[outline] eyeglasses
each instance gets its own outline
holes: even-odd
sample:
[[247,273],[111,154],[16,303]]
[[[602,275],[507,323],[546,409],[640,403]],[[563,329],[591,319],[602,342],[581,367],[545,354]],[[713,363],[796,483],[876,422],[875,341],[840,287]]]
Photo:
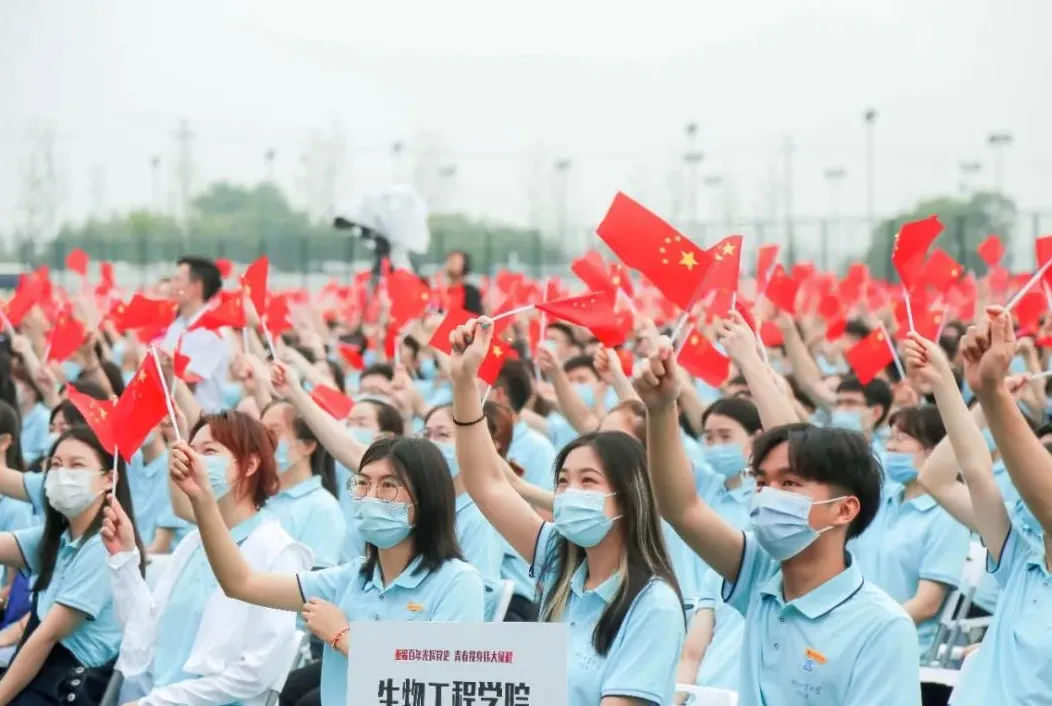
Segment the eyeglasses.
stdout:
[[434,442],[444,442],[453,440],[454,435],[452,430],[443,428],[428,429],[426,428],[418,433],[418,437],[430,440]]
[[362,499],[369,495],[371,490],[376,486],[375,497],[382,502],[391,502],[395,500],[404,486],[396,480],[391,478],[385,478],[376,483],[363,475],[354,475],[347,481],[347,489],[355,499]]

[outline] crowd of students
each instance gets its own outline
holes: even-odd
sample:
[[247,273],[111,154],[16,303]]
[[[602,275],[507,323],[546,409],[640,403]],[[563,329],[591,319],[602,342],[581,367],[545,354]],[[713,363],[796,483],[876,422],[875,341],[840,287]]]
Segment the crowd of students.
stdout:
[[[920,667],[954,646],[969,654],[949,704],[1052,704],[1052,437],[1044,379],[1019,374],[1020,364],[1039,374],[1048,363],[1029,339],[1017,340],[1010,314],[992,306],[968,326],[948,325],[937,342],[912,333],[901,343],[907,378],[890,369],[864,385],[850,373],[842,353],[875,323],[860,317],[833,343],[805,338],[803,322],[782,315],[783,345],[765,349],[738,311],[704,328],[733,362],[732,376],[718,389],[690,376],[677,362],[675,342],[642,316],[623,352],[604,347],[583,329],[551,320],[536,351],[504,362],[492,388],[477,377],[497,330],[489,318],[471,319],[451,332],[447,355],[426,345],[443,315],[432,311],[402,331],[390,361],[379,344],[364,350],[365,369],[348,366],[336,347],[377,335],[300,310],[271,355],[261,332],[192,329],[223,285],[215,263],[190,256],[150,292],[179,302],[178,318],[160,337],[169,354],[178,346],[209,364],[194,384],[176,378],[163,357],[174,413],[154,430],[128,463],[108,452],[69,396],[72,391],[100,400],[119,395],[147,352],[137,337],[104,327],[63,365],[42,363],[43,316],[31,311],[0,353],[0,545],[5,600],[0,645],[12,648],[0,681],[0,704],[98,703],[115,670],[122,675],[121,704],[264,704],[276,692],[282,704],[346,704],[348,660],[355,656],[354,621],[556,621],[568,624],[568,689],[570,706],[662,706],[691,702],[676,683],[733,689],[747,706],[946,704],[944,689],[921,684]],[[981,644],[941,645],[939,621],[959,587],[970,547],[978,540],[986,550],[986,573],[971,614],[993,616]],[[346,418],[336,419],[310,392],[319,384],[345,391],[356,402]],[[313,660],[288,674],[298,630],[310,634]],[[507,331],[521,349],[530,314],[522,314]],[[508,581],[514,592],[505,612],[496,598]]]

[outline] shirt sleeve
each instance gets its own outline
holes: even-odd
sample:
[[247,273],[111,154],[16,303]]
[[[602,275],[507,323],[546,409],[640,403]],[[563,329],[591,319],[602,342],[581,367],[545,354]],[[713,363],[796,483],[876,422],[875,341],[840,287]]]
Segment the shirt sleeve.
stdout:
[[75,552],[62,576],[56,595],[55,602],[80,611],[94,620],[112,599],[113,594],[110,586],[109,573],[106,569],[107,553],[98,534],[88,540]]
[[851,677],[844,694],[843,706],[921,706],[919,663],[919,650],[916,630],[911,620],[904,615],[872,631],[868,640],[857,652],[856,662],[851,666]]
[[695,609],[700,609],[704,608],[715,610],[717,604],[722,602],[722,587],[723,579],[712,569],[710,568],[705,570],[702,578],[699,584],[698,593],[695,603]]
[[969,546],[969,533],[966,527],[958,522],[939,507],[931,511],[939,514],[928,530],[918,572],[919,578],[944,584],[953,587],[958,587]]
[[733,607],[744,616],[747,612],[751,600],[760,584],[779,570],[779,564],[761,548],[753,535],[748,532],[744,532],[743,553],[738,575],[735,581],[725,580],[722,585],[722,597],[725,602]]
[[1024,566],[1032,551],[1031,547],[1022,536],[1021,531],[1013,524],[1004,543],[999,562],[995,562],[991,556],[987,553],[987,571],[994,577],[1001,589],[1005,588],[1018,569]]
[[297,577],[304,602],[312,598],[317,598],[331,603],[338,604],[340,598],[352,581],[361,581],[359,573],[363,560],[359,558],[348,563],[321,570],[298,573]]
[[471,566],[461,564],[462,568],[457,572],[441,595],[430,616],[432,622],[482,622],[484,618],[484,584],[478,571]]
[[44,529],[43,523],[39,525],[19,530],[12,533],[22,555],[27,569],[34,574],[38,572],[39,568],[39,552]]
[[601,696],[625,696],[663,706],[674,687],[674,678],[685,636],[685,624],[682,608],[671,587],[655,579],[636,598],[606,658],[601,686]]
[[46,496],[44,490],[45,473],[41,472],[28,472],[23,475],[23,483],[29,502],[32,506],[34,513],[42,516],[47,506]]
[[529,572],[530,576],[540,582],[546,591],[550,589],[552,583],[555,579],[554,570],[554,548],[559,536],[552,523],[544,522],[539,530],[535,545],[534,555]]
[[488,579],[496,579],[500,577],[500,571],[503,558],[503,550],[500,537],[477,508],[472,508],[470,521],[465,524],[462,535],[458,539],[462,551],[466,560],[479,571],[482,576]]
[[338,504],[327,492],[323,491],[331,503],[318,503],[311,517],[304,523],[298,540],[310,548],[314,553],[314,565],[322,569],[338,565],[346,530],[346,523],[342,512]]

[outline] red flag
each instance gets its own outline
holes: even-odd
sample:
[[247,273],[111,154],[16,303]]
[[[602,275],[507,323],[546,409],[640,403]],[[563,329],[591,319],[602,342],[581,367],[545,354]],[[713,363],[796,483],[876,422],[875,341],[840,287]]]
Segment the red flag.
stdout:
[[354,404],[351,398],[345,395],[335,388],[322,384],[317,384],[313,389],[311,393],[312,400],[333,417],[338,420],[343,420],[348,416]]
[[82,322],[72,316],[67,308],[59,313],[55,326],[51,329],[47,342],[47,361],[53,361],[62,362],[69,358],[84,342],[87,336],[86,330]]
[[263,316],[266,311],[269,264],[269,259],[264,255],[251,263],[241,277],[241,285],[255,308],[258,316]]
[[847,320],[841,317],[831,321],[827,324],[825,336],[827,341],[834,341],[840,338],[846,330]]
[[362,371],[365,367],[365,363],[363,357],[361,347],[350,344],[342,343],[338,345],[338,351],[350,367],[354,370]]
[[242,328],[246,327],[246,318],[241,290],[234,291],[221,291],[213,301],[213,306],[204,312],[187,330],[191,331],[201,328],[216,331],[223,327]]
[[495,336],[492,340],[490,349],[480,366],[477,376],[492,386],[494,384],[506,359],[517,359],[518,355],[511,346]]
[[630,273],[625,266],[619,263],[611,263],[610,268],[610,283],[616,287],[620,287],[623,292],[630,297],[633,297],[635,293]]
[[805,261],[793,264],[790,275],[797,283],[801,285],[808,281],[814,276],[816,269],[814,263]]
[[818,312],[824,319],[831,320],[838,316],[841,310],[841,301],[834,295],[828,295],[821,298],[818,307]]
[[942,249],[936,248],[924,266],[922,276],[924,281],[933,287],[939,292],[945,294],[952,284],[958,280],[964,273],[964,268]]
[[[1039,268],[1047,262],[1052,256],[1052,235],[1045,235],[1036,239],[1035,242],[1036,267]],[[1052,268],[1044,274],[1043,280],[1047,283],[1052,284]]]
[[288,297],[285,295],[276,295],[271,297],[266,308],[263,312],[263,323],[272,336],[279,336],[286,331],[291,330],[293,326],[289,319],[290,313],[288,303]]
[[42,286],[35,276],[30,275],[21,278],[13,296],[6,306],[6,315],[12,326],[19,326],[27,313],[41,300],[43,291]]
[[895,239],[891,260],[906,290],[912,290],[917,283],[925,261],[928,249],[943,228],[936,215],[929,216],[929,218],[904,224]]
[[153,354],[148,354],[143,359],[137,372],[117,402],[112,414],[113,440],[121,456],[128,462],[149,434],[167,416],[167,403]]
[[670,300],[683,310],[692,304],[709,264],[709,255],[660,218],[622,193],[618,193],[597,230],[598,234],[624,264],[640,271]]
[[392,272],[389,277],[389,287],[388,292],[391,303],[390,318],[400,323],[406,323],[422,315],[430,302],[430,287],[413,273],[405,269]]
[[691,332],[678,356],[679,364],[691,374],[703,380],[712,387],[718,387],[724,383],[730,374],[730,359],[717,350],[707,338],[698,332]]
[[780,310],[795,315],[797,310],[795,304],[800,284],[792,278],[787,275],[781,267],[777,266],[774,273],[771,277],[766,290],[766,297]]
[[588,252],[583,256],[572,261],[570,269],[576,275],[586,284],[589,290],[608,292],[612,294],[616,291],[616,286],[612,282],[607,270],[607,266],[598,252],[593,250]]
[[81,248],[76,248],[67,254],[65,261],[66,267],[71,270],[82,276],[86,276],[89,262],[88,256]]
[[130,301],[114,318],[114,324],[120,332],[144,328],[166,328],[174,319],[178,306],[176,302],[168,299],[152,299],[136,293]]
[[1027,328],[1035,330],[1040,329],[1040,319],[1047,309],[1047,300],[1043,292],[1036,288],[1027,292],[1019,301],[1014,309],[1014,313],[1018,320],[1021,328]]
[[462,309],[450,309],[442,321],[433,333],[428,345],[448,355],[452,353],[449,338],[450,334],[458,327],[467,323],[470,319],[475,317],[475,314]]
[[113,442],[112,413],[116,404],[110,400],[98,400],[80,392],[75,388],[71,386],[66,389],[66,396],[70,403],[82,414],[87,424],[93,431],[101,444],[108,453],[113,453]]
[[231,260],[224,258],[218,258],[215,262],[216,266],[219,271],[221,278],[225,278],[229,277],[233,270],[233,264]]
[[1004,254],[1004,248],[1000,237],[994,234],[991,234],[978,246],[977,251],[980,257],[988,267],[993,267],[999,264]]
[[605,346],[617,346],[625,341],[628,333],[624,328],[614,311],[614,297],[609,291],[591,293],[581,296],[538,304],[537,309],[547,313],[551,316],[587,328]]
[[882,329],[876,329],[854,346],[846,351],[845,356],[848,362],[861,384],[866,385],[875,378],[877,374],[889,365],[894,359],[889,343]]
[[780,346],[784,344],[784,337],[780,328],[772,321],[766,321],[761,325],[760,332],[760,338],[763,345],[769,347]]
[[768,244],[766,245],[760,245],[757,249],[757,261],[756,270],[757,292],[764,292],[768,285],[779,250],[779,246],[775,244]]
[[713,290],[721,289],[736,292],[738,288],[739,278],[741,249],[743,237],[739,235],[731,235],[722,240],[707,251],[711,264],[705,275],[702,286],[702,292],[706,293]]

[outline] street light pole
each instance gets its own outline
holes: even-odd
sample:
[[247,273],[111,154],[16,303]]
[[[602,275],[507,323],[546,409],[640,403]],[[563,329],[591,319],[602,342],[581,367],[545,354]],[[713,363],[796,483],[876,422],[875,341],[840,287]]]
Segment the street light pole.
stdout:
[[963,161],[958,164],[962,175],[961,190],[965,197],[970,197],[973,190],[973,183],[970,178],[982,169],[982,164],[977,161]]
[[870,108],[865,111],[863,116],[866,127],[866,198],[867,218],[870,237],[873,237],[875,228],[875,124],[878,114],[877,109]]
[[1010,133],[1004,132],[998,133],[991,133],[988,138],[988,144],[995,150],[995,187],[998,193],[1003,195],[1004,187],[1004,155],[1005,149],[1013,143],[1013,137]]
[[704,156],[702,152],[696,146],[698,127],[697,123],[692,122],[687,124],[685,130],[687,138],[687,148],[684,154],[684,160],[687,170],[687,176],[686,183],[689,225],[686,232],[691,233],[697,226],[699,219],[697,197],[699,168]]
[[572,164],[570,158],[560,158],[555,161],[554,168],[559,179],[558,186],[558,203],[557,205],[558,231],[560,243],[567,244],[568,228],[568,207],[569,171]]
[[829,271],[829,232],[830,224],[836,222],[839,217],[839,186],[846,175],[846,170],[842,167],[830,167],[825,170],[824,175],[829,184],[830,192],[829,217],[826,226],[821,229],[821,254],[822,270]]

